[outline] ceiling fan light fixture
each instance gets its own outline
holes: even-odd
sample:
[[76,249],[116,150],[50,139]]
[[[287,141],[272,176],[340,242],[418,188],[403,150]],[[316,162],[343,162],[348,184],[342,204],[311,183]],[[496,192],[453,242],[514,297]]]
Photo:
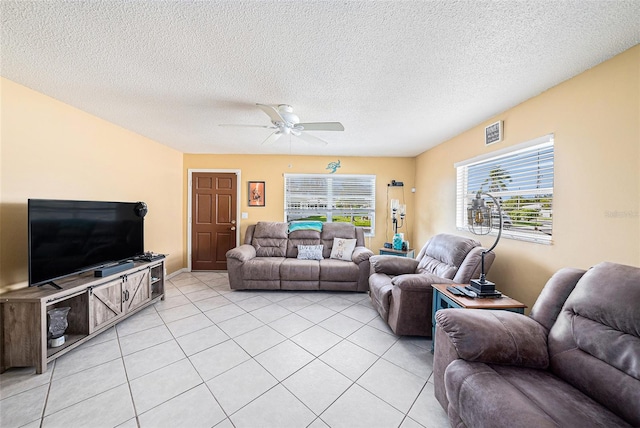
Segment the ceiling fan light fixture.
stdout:
[[255,103],[271,120],[271,126],[255,125],[230,125],[222,124],[219,126],[240,126],[264,128],[276,130],[261,144],[270,144],[276,141],[283,135],[293,135],[311,144],[322,145],[328,145],[326,141],[312,135],[306,133],[305,131],[344,131],[344,126],[339,122],[308,122],[300,123],[299,117],[293,113],[293,109],[290,105],[284,104],[265,104]]
[[285,120],[286,124],[295,124],[299,123],[299,117],[293,113],[293,108],[289,105],[284,104],[280,104],[279,106],[278,104],[278,114]]
[[285,112],[280,114],[287,124],[293,125],[299,123],[299,117],[293,113],[287,113]]

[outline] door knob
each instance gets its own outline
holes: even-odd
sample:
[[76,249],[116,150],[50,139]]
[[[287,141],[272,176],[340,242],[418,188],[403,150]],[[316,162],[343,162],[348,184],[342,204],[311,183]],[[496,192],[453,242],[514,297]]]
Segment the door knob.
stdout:
[[235,228],[237,227],[233,226],[229,229],[233,231],[237,229]]

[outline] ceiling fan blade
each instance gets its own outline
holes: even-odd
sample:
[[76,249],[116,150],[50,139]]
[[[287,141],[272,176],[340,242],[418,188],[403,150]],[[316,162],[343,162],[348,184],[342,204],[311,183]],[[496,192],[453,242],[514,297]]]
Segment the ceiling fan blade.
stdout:
[[283,134],[277,131],[273,133],[272,133],[269,137],[260,144],[264,145],[268,145],[273,143],[279,139],[282,135]]
[[344,126],[339,122],[315,122],[311,123],[300,123],[296,125],[302,126],[305,131],[313,130],[314,131],[344,131]]
[[323,146],[328,144],[328,142],[312,135],[302,132],[296,136],[299,138],[308,143],[318,145],[323,145]]
[[217,126],[226,127],[253,127],[258,128],[277,129],[273,126],[259,125],[255,125],[235,124],[220,124]]
[[271,105],[267,105],[258,103],[256,105],[261,109],[270,117],[272,122],[285,122],[284,118],[283,118],[275,107]]

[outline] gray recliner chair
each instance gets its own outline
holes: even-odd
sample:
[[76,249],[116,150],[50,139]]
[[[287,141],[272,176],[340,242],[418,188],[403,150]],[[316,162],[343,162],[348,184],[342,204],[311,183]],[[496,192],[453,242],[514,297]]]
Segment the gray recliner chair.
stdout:
[[442,309],[436,313],[437,323],[433,375],[435,397],[447,412],[452,427],[510,427],[640,427],[640,310],[640,268],[603,261],[588,270],[562,268],[550,278],[532,308],[529,316],[506,311],[471,309]]
[[[412,259],[387,255],[378,255],[370,257],[370,268],[369,285],[371,301],[381,316],[389,325],[396,335],[432,336],[432,304],[433,290],[430,284],[447,283],[468,284],[471,279],[479,277],[481,272],[481,253],[486,250],[479,242],[472,239],[448,234],[438,234],[430,239],[421,250],[416,259]],[[489,270],[496,256],[492,251],[485,255],[485,274]]]

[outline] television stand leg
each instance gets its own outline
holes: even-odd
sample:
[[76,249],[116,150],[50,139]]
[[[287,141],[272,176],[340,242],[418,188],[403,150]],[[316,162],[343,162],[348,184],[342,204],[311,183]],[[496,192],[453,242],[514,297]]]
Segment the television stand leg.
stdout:
[[59,290],[62,290],[62,288],[53,281],[49,281],[49,282],[44,283],[37,286],[39,287],[47,285],[50,285],[55,288]]

